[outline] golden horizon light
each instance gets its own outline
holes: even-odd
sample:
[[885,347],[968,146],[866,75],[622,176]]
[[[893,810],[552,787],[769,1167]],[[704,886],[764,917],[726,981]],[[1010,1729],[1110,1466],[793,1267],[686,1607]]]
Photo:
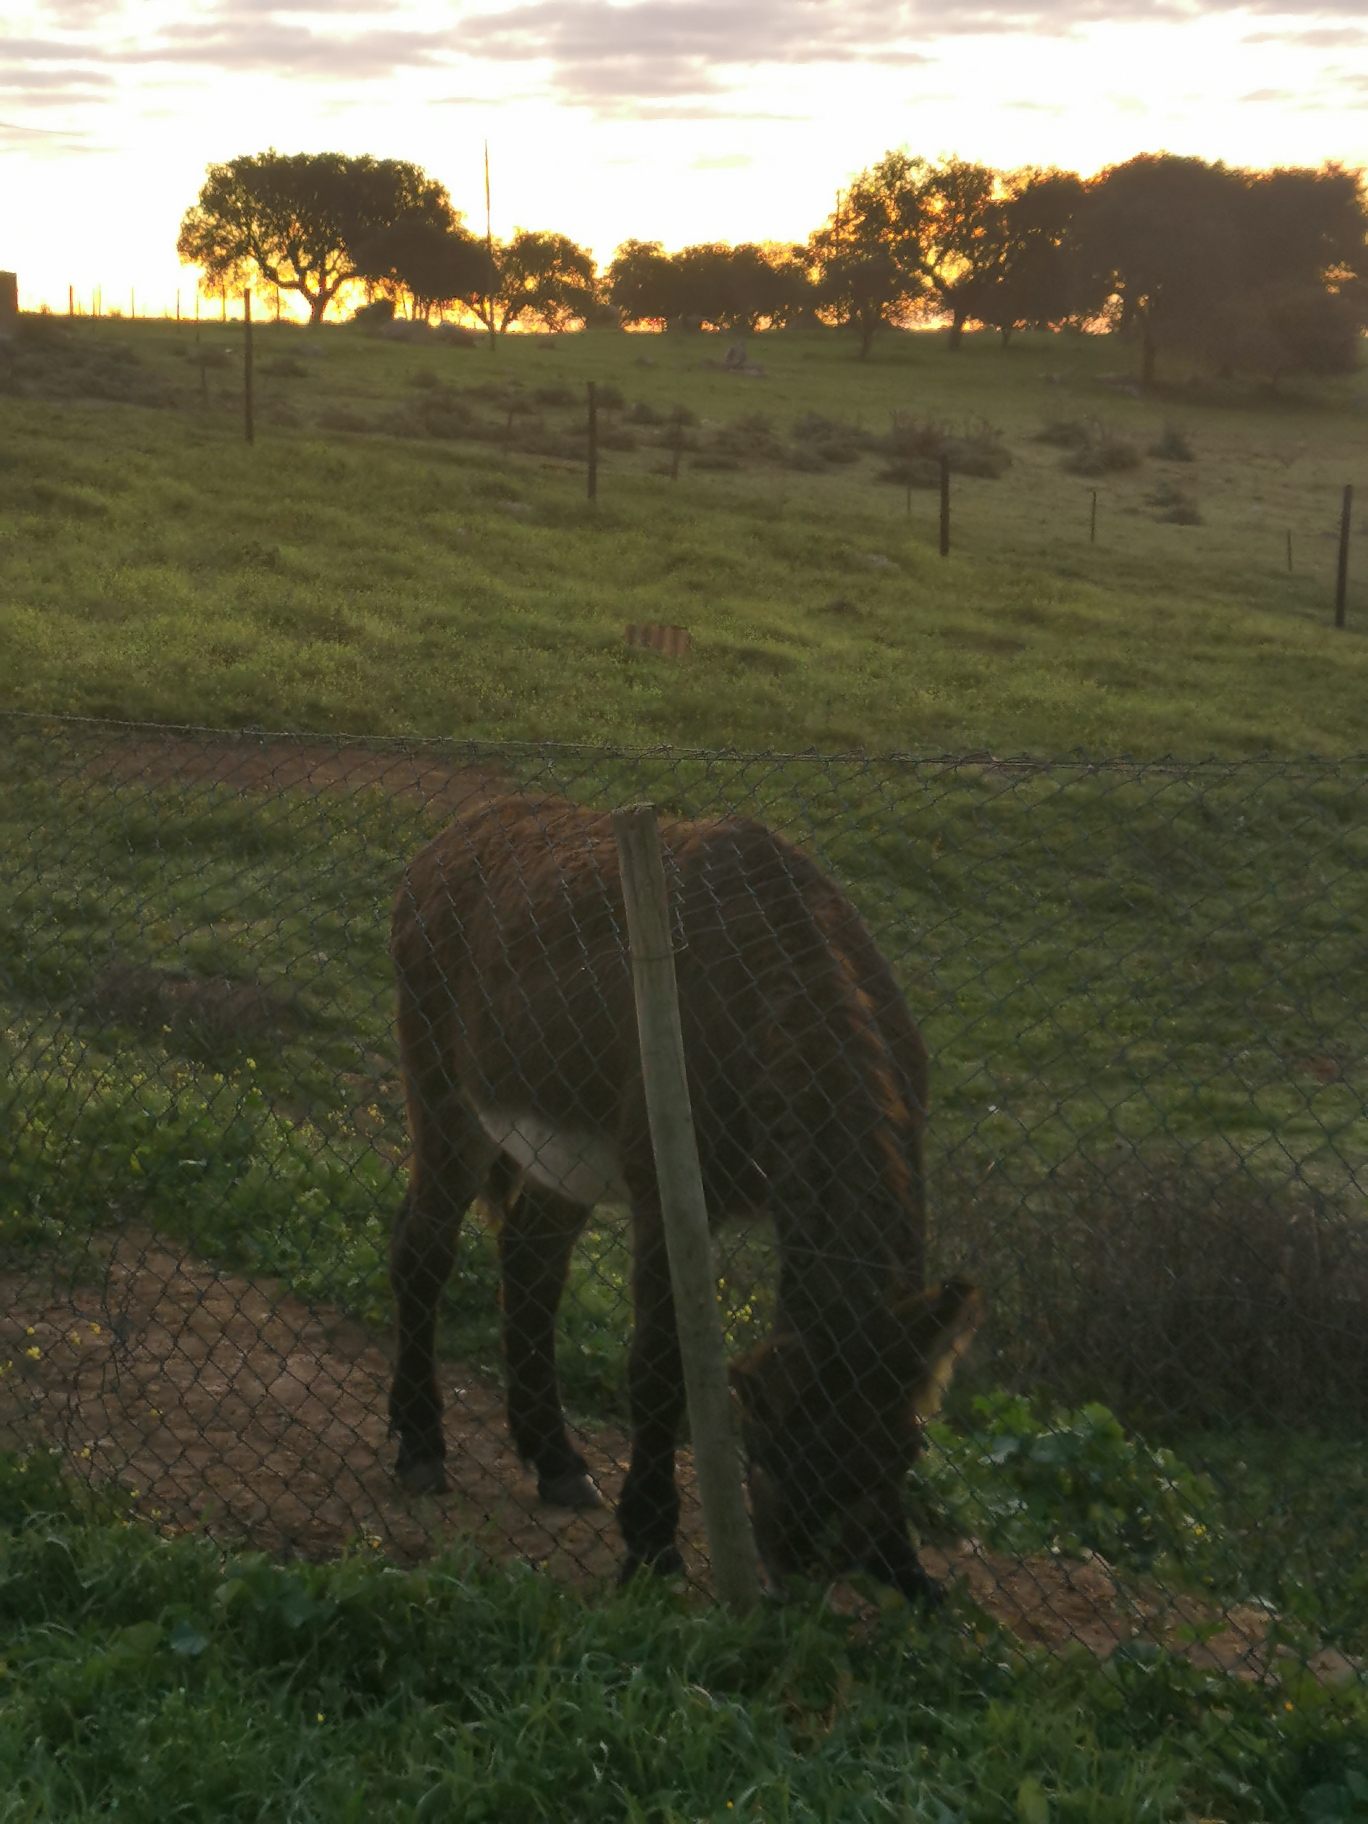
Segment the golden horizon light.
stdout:
[[665,242],[802,239],[831,212],[838,187],[893,145],[931,156],[951,152],[996,165],[1057,164],[1089,173],[1140,152],[1164,150],[1246,165],[1368,163],[1368,25],[1356,0],[1228,6],[1173,0],[1042,0],[1041,4],[968,4],[950,15],[917,0],[757,0],[742,8],[705,0],[493,0],[189,0],[11,0],[0,40],[0,145],[5,155],[0,267],[18,272],[22,307],[66,310],[69,285],[85,310],[98,288],[106,309],[192,310],[195,278],[175,257],[176,231],[211,162],[261,150],[333,150],[410,158],[447,184],[458,207],[483,224],[482,148],[489,141],[496,235],[521,227],[559,229],[591,248],[601,263],[629,236]]

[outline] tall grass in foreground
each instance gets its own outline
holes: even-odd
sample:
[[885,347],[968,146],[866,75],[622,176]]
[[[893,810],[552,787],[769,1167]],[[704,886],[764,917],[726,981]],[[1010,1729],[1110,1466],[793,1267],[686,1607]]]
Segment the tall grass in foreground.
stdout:
[[575,1819],[661,1824],[951,1819],[968,1824],[1213,1819],[1229,1824],[1326,1824],[1362,1816],[1368,1796],[1368,1691],[1320,1686],[1292,1667],[1262,1686],[1208,1674],[1151,1649],[1121,1651],[1108,1663],[1027,1653],[965,1609],[930,1622],[894,1600],[873,1620],[836,1616],[812,1601],[735,1622],[647,1586],[593,1607],[533,1574],[486,1575],[456,1556],[404,1573],[363,1554],[328,1567],[282,1566],[187,1540],[169,1542],[73,1499],[43,1456],[0,1460],[0,1819],[51,1824],[106,1817],[403,1821],[442,1817],[507,1824]]

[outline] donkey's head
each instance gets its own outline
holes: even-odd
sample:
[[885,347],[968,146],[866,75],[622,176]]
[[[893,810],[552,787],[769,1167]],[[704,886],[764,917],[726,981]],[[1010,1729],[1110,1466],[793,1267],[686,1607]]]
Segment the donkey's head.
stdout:
[[957,1278],[930,1293],[905,1296],[892,1304],[849,1345],[816,1345],[796,1334],[775,1335],[731,1367],[732,1384],[739,1398],[757,1544],[769,1573],[779,1583],[790,1573],[817,1568],[831,1523],[840,1523],[845,1557],[907,1587],[920,1577],[901,1512],[901,1482],[920,1448],[922,1423],[936,1413],[958,1360],[979,1326],[982,1304],[977,1289]]

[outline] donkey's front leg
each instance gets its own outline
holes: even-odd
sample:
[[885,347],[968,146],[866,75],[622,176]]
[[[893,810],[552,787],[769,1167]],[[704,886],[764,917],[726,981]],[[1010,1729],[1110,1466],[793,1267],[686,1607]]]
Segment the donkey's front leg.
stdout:
[[633,1287],[634,1323],[628,1370],[632,1439],[631,1462],[618,1505],[618,1519],[628,1551],[622,1579],[628,1581],[641,1567],[672,1576],[684,1568],[675,1540],[680,1506],[675,1477],[675,1446],[685,1395],[664,1231],[658,1200],[638,1200],[633,1210]]
[[604,1502],[583,1458],[568,1438],[558,1387],[555,1353],[555,1318],[567,1279],[572,1249],[589,1213],[587,1208],[528,1182],[519,1190],[515,1183],[504,1198],[499,1240],[503,1280],[503,1331],[507,1375],[509,1427],[518,1455],[536,1469],[539,1496],[552,1504],[575,1508],[601,1507]]

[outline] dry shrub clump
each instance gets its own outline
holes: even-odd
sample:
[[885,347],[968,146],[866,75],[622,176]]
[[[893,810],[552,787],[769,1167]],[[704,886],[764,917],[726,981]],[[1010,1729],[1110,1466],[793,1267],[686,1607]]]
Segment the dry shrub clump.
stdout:
[[1197,525],[1203,523],[1203,517],[1191,491],[1182,485],[1168,480],[1161,480],[1146,498],[1147,504],[1156,509],[1156,518],[1168,523],[1183,525]]
[[1265,1421],[1320,1427],[1368,1410],[1368,1212],[1329,1199],[1302,1181],[1272,1187],[1238,1164],[1212,1166],[1189,1158],[1150,1160],[1132,1155],[1122,1163],[1076,1158],[1027,1189],[991,1174],[944,1221],[945,1238],[960,1261],[967,1250],[989,1295],[989,1346],[979,1364],[994,1385],[1050,1394],[1067,1402],[1102,1399],[1142,1426]]
[[1052,420],[1037,435],[1037,440],[1065,449],[1064,468],[1073,473],[1093,477],[1135,469],[1141,463],[1141,454],[1132,441],[1098,420]]
[[1170,423],[1165,426],[1155,443],[1150,447],[1149,454],[1156,459],[1173,462],[1190,462],[1195,459],[1194,452],[1187,434],[1180,426]]
[[803,415],[793,426],[793,445],[786,459],[788,466],[802,471],[815,472],[833,464],[852,464],[873,441],[861,428],[843,421],[828,419],[819,414],[809,412]]
[[912,413],[894,412],[890,432],[878,445],[891,460],[879,478],[906,487],[933,487],[938,485],[941,458],[947,458],[951,472],[987,479],[1001,479],[1013,462],[999,429],[983,418],[957,432],[944,421],[920,420]]

